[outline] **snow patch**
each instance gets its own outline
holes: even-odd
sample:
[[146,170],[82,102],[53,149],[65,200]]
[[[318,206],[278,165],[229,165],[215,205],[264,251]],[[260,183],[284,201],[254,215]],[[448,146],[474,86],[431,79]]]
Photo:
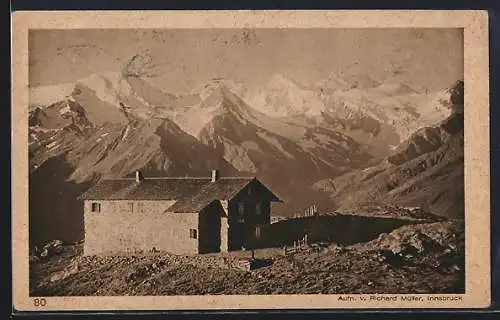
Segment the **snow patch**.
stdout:
[[263,152],[260,148],[256,142],[252,141],[245,141],[241,143],[241,146],[247,150],[251,150],[256,151],[263,153]]
[[286,117],[304,114],[311,117],[320,115],[324,108],[324,104],[315,92],[301,88],[296,84],[280,75],[274,75],[259,92],[252,93],[248,93],[244,98],[248,103],[259,111],[271,117]]
[[66,104],[66,106],[60,109],[59,112],[62,115],[69,113],[71,113],[71,109],[69,105],[70,104]]
[[291,154],[286,151],[280,143],[277,138],[267,135],[266,133],[261,131],[257,131],[256,134],[261,138],[273,146],[289,158],[294,159],[295,157]]
[[257,170],[254,163],[251,160],[243,147],[234,144],[230,141],[225,138],[221,138],[222,142],[224,146],[224,153],[223,158],[234,166],[237,170],[242,171],[256,172]]
[[[449,115],[450,111],[440,102],[443,98],[444,93],[428,96],[423,94],[413,93],[397,95],[388,95],[378,87],[370,89],[356,89],[336,92],[325,98],[326,110],[330,116],[346,120],[354,120],[366,118],[372,118],[380,123],[384,123],[390,126],[395,130],[399,137],[401,142],[405,140],[414,132],[422,127],[434,125],[443,120]],[[390,89],[400,88],[399,86],[383,85],[381,86],[386,91]]]
[[55,148],[59,147],[58,142],[60,141],[54,141],[46,145],[46,148],[50,150],[57,149]]
[[121,139],[121,141],[125,141],[125,140],[127,137],[130,131],[130,126],[127,126],[123,135]]

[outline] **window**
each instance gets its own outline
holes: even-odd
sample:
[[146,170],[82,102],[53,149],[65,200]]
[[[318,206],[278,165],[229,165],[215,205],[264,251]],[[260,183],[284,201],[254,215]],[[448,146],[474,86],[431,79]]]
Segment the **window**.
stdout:
[[256,238],[260,238],[261,234],[261,228],[260,226],[256,226],[255,229],[255,236]]
[[256,215],[260,215],[262,212],[262,210],[261,203],[256,203],[255,208]]
[[245,207],[244,203],[240,202],[239,204],[238,202],[238,220],[239,222],[243,222],[244,220],[244,212]]
[[197,239],[197,230],[195,229],[190,229],[190,238],[195,239]]
[[101,207],[100,203],[97,203],[95,202],[91,204],[91,212],[99,212],[101,211]]
[[129,202],[131,203],[128,203],[128,210],[129,212],[133,212],[134,207],[134,203],[133,202]]

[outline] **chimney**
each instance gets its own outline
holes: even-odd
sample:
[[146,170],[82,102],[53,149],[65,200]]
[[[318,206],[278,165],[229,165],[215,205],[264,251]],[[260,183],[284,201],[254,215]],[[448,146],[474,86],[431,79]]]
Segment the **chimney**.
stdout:
[[211,182],[216,182],[218,180],[219,176],[218,170],[214,169],[213,171],[212,169]]
[[142,174],[141,171],[137,170],[136,169],[135,175],[135,179],[137,183],[141,182],[144,179]]

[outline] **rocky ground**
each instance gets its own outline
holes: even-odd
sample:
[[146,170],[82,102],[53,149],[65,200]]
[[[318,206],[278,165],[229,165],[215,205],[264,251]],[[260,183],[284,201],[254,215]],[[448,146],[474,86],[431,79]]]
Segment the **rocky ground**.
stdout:
[[281,249],[262,249],[256,251],[255,256],[263,265],[250,271],[237,267],[236,261],[248,261],[251,252],[237,252],[229,255],[215,254],[192,257],[186,256],[176,256],[164,253],[142,254],[134,256],[104,257],[82,256],[82,244],[67,245],[54,241],[30,257],[30,296],[149,295],[247,294],[325,294],[348,293],[460,293],[464,291],[464,238],[463,221],[447,221],[404,226],[368,242],[344,247],[330,243],[313,243],[295,253],[284,256]]

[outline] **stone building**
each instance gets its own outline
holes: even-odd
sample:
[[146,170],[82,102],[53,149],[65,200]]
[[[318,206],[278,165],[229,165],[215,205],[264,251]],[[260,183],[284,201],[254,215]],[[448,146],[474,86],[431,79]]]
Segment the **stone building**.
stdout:
[[79,198],[84,201],[84,216],[85,232],[84,255],[110,255],[152,250],[165,251],[178,254],[193,254],[225,251],[251,247],[258,244],[263,232],[270,223],[271,202],[281,202],[281,200],[256,178],[219,177],[217,170],[212,170],[212,177],[202,178],[144,178],[138,170],[135,178],[103,179]]

